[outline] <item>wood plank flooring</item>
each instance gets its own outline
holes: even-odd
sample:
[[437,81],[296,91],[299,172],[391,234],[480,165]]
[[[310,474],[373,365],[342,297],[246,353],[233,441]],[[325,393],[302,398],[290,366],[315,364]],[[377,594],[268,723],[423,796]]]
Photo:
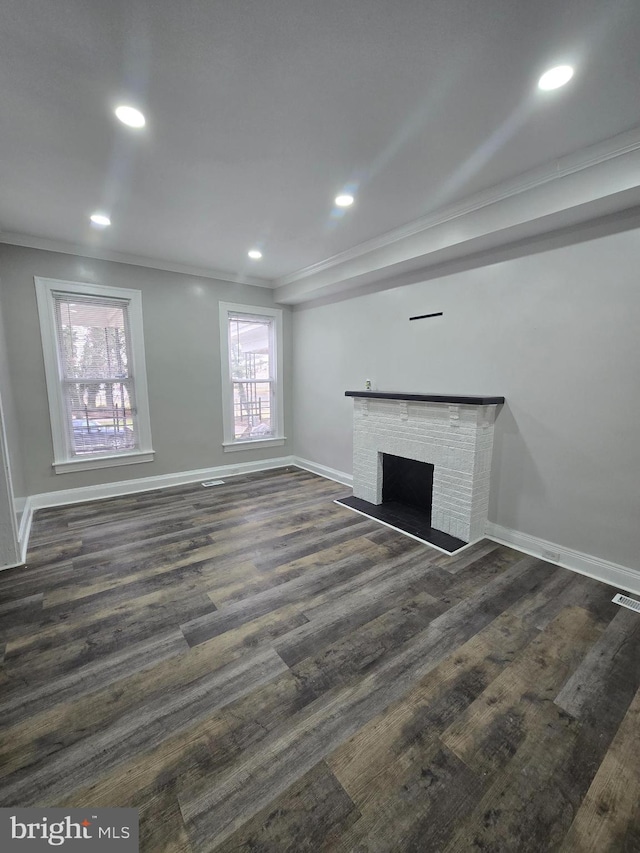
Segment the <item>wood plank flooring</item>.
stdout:
[[208,490],[194,485],[37,512],[26,568],[0,573],[0,806],[123,806],[139,808],[144,853],[203,851],[366,853],[389,851],[514,853],[640,851],[640,616],[611,604],[612,588],[486,540],[450,557],[335,504],[345,488],[296,468],[236,477]]

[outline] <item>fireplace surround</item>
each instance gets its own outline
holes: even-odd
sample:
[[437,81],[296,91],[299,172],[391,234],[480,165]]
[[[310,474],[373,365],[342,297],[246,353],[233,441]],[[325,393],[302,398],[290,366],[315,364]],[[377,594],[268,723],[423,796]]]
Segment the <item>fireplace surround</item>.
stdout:
[[[346,391],[346,396],[354,397],[353,440],[353,497],[379,508],[383,500],[383,462],[385,454],[432,465],[431,527],[456,539],[459,547],[483,537],[487,519],[494,426],[497,407],[504,403],[504,397],[416,394],[394,392]],[[452,551],[456,548],[445,546],[444,550]]]

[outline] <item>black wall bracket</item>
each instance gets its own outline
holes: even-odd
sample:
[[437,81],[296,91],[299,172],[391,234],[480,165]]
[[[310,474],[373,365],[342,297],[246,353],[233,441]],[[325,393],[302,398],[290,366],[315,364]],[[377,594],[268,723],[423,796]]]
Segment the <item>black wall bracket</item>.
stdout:
[[409,318],[410,321],[417,320],[434,317],[443,316],[443,312],[434,312],[436,313],[432,313],[423,315],[414,316]]

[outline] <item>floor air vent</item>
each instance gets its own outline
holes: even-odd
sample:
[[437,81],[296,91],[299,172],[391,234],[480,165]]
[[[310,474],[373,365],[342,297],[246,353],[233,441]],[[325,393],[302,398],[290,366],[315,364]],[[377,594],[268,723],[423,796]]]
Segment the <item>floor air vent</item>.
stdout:
[[224,484],[224,481],[220,480],[210,480],[208,481],[204,481],[200,484],[204,487],[211,487]]
[[616,594],[612,600],[613,602],[632,610],[636,612],[640,613],[640,601],[638,601],[621,594]]

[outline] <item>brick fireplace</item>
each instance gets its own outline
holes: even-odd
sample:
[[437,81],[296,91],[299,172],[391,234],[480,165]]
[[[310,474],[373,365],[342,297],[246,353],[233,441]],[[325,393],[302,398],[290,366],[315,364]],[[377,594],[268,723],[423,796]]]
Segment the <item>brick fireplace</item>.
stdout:
[[376,507],[383,502],[383,459],[386,454],[433,465],[430,508],[430,526],[460,541],[460,545],[478,540],[484,535],[488,509],[494,426],[497,406],[505,402],[503,397],[477,397],[352,391],[345,394],[354,398],[354,423],[353,496]]

